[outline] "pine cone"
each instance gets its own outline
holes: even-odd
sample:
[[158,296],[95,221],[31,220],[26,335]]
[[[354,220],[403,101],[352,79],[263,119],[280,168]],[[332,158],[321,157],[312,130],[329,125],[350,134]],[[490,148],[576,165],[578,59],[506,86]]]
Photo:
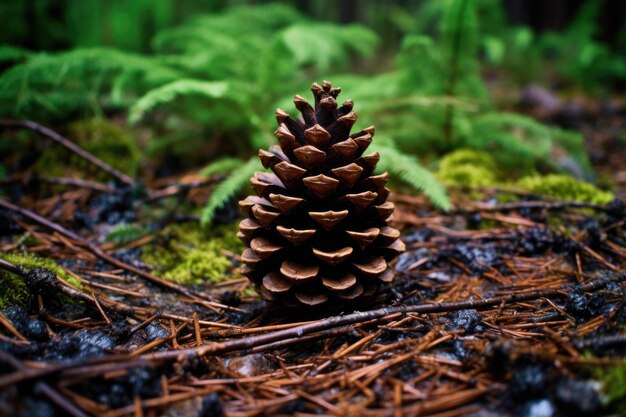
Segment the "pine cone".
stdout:
[[381,282],[390,282],[394,275],[387,263],[405,249],[399,231],[387,225],[386,221],[394,210],[394,204],[386,201],[389,191],[385,186],[389,174],[372,175],[379,158],[378,152],[363,155],[375,134],[372,126],[350,136],[350,130],[357,118],[351,100],[345,101],[339,109],[336,100],[341,88],[331,88],[331,82],[324,81],[322,85],[315,83],[310,87],[315,97],[315,109],[301,96],[295,96],[294,102],[302,117],[295,121],[279,108],[275,114],[280,127],[274,132],[281,146],[271,146],[270,151],[260,150],[259,157],[264,167],[272,169],[273,173],[258,172],[249,180],[257,196],[250,196],[239,203],[246,218],[240,222],[238,235],[249,247],[243,252],[244,274],[250,278],[263,298],[282,302],[290,306],[344,305],[349,300],[362,299],[375,293]]

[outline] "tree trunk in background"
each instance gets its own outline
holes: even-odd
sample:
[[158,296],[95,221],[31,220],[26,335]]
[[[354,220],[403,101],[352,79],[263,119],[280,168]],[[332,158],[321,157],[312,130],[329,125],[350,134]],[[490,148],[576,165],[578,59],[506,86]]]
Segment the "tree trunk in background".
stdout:
[[564,28],[571,19],[577,12],[584,0],[561,0],[539,1],[515,0],[504,0],[504,4],[510,23],[527,25],[539,31],[554,30],[558,30]]
[[359,0],[342,0],[340,3],[340,23],[352,23],[358,20],[358,6]]
[[[118,42],[108,22],[104,21],[110,13],[97,13],[97,9],[107,7],[111,10],[133,9],[133,2],[102,0],[91,0],[87,2],[72,2],[68,0],[17,1],[0,1],[0,15],[9,17],[10,21],[0,30],[0,43],[19,45],[34,50],[53,50],[68,49],[74,47],[102,43],[128,49],[129,42]],[[283,3],[291,5],[314,19],[345,23],[360,22],[378,31],[384,40],[394,42],[403,35],[399,29],[391,24],[387,12],[394,7],[407,8],[411,13],[425,3],[421,0],[315,0],[284,0]],[[509,23],[515,25],[526,25],[538,31],[561,30],[568,25],[584,3],[591,0],[491,0],[496,4],[502,4],[507,14]],[[626,48],[626,33],[623,26],[626,21],[626,0],[603,0],[599,16],[598,39],[618,48]],[[232,5],[251,4],[262,4],[263,0],[160,0],[154,3],[171,3],[172,16],[166,26],[179,24],[196,15],[220,11]],[[147,51],[155,31],[163,29],[162,23],[153,21],[139,34],[145,38],[136,42],[138,48]],[[89,23],[87,28],[78,26],[85,25],[85,16],[97,23]],[[81,34],[82,41],[76,38],[77,33]],[[89,36],[85,42],[84,34]]]
[[[503,0],[504,6],[511,24],[527,25],[538,31],[553,30],[558,31],[567,26],[576,15],[586,0],[559,0],[539,1],[517,0]],[[618,43],[620,34],[626,21],[626,2],[615,0],[603,0],[599,15],[598,40],[614,45]]]

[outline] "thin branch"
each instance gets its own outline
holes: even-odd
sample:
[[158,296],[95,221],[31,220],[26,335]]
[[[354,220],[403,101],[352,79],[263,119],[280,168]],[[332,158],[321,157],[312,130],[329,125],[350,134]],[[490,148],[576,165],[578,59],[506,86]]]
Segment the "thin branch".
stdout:
[[331,317],[295,327],[222,342],[214,342],[198,347],[179,350],[174,350],[144,354],[140,356],[118,355],[66,364],[59,366],[53,365],[47,368],[5,375],[0,377],[0,387],[35,378],[59,373],[66,377],[70,376],[86,378],[94,375],[142,366],[151,366],[172,361],[179,361],[185,358],[211,356],[239,351],[258,352],[270,348],[306,342],[329,335],[343,334],[346,326],[358,323],[374,323],[395,314],[415,313],[424,314],[451,312],[466,309],[475,309],[480,310],[512,303],[547,298],[563,298],[575,290],[590,292],[603,288],[610,282],[620,282],[626,280],[626,274],[614,275],[594,279],[582,284],[570,284],[551,289],[524,292],[475,300],[443,303],[423,304],[408,306],[397,306]]
[[23,184],[24,186],[29,187],[40,182],[48,183],[87,189],[100,192],[111,193],[115,191],[112,187],[102,183],[74,178],[39,176],[34,176],[26,179],[13,177],[12,178],[0,179],[0,187],[5,187],[12,184]]
[[477,204],[475,208],[457,210],[450,213],[451,214],[465,214],[483,211],[501,211],[525,209],[538,209],[555,210],[567,208],[585,208],[608,212],[615,212],[615,209],[602,205],[584,202],[572,201],[556,201],[552,202],[548,201],[522,201],[497,205],[481,204]]
[[58,143],[78,156],[84,159],[123,183],[129,186],[134,184],[134,179],[111,166],[90,153],[84,150],[68,139],[48,128],[35,122],[28,120],[18,120],[0,119],[0,126],[11,128],[20,128],[32,130]]
[[[36,393],[39,393],[46,397],[60,408],[64,410],[69,416],[78,417],[89,417],[88,415],[47,383],[42,381],[36,383],[34,389]],[[0,350],[0,362],[7,364],[18,371],[26,371],[27,369],[20,361],[8,353]]]
[[475,309],[479,310],[510,303],[548,298],[561,298],[565,297],[574,290],[581,290],[587,292],[597,290],[606,286],[608,282],[626,280],[626,274],[594,279],[582,284],[565,285],[558,288],[525,292],[481,299],[456,302],[397,306],[362,312],[358,312],[341,316],[335,316],[300,326],[245,338],[210,344],[197,348],[182,350],[162,352],[146,355],[146,359],[155,360],[173,359],[180,356],[203,355],[212,355],[252,348],[261,345],[293,337],[301,337],[305,335],[335,327],[383,318],[396,313],[413,313],[426,314],[457,311],[467,309]]
[[574,342],[575,346],[580,349],[589,348],[600,348],[609,346],[620,345],[626,345],[626,333],[621,334],[595,337],[587,339]]
[[147,203],[151,203],[161,199],[175,196],[184,195],[193,189],[200,188],[212,185],[218,182],[222,179],[222,176],[217,175],[207,179],[188,183],[172,184],[152,192],[143,200]]
[[204,306],[208,303],[215,304],[216,307],[225,308],[229,307],[208,301],[203,296],[196,294],[184,287],[174,283],[157,277],[147,272],[119,260],[106,253],[99,247],[95,245],[73,232],[56,223],[50,221],[27,209],[15,205],[5,200],[0,199],[0,207],[19,214],[41,225],[77,242],[82,245],[93,254],[104,261],[110,264],[142,277],[158,285],[178,292],[196,301],[201,301]]

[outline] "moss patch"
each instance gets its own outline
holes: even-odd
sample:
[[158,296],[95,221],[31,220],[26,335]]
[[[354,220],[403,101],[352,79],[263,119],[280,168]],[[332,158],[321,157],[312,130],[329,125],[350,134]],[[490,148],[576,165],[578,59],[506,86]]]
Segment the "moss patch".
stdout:
[[2,288],[2,292],[0,295],[0,310],[13,306],[18,306],[25,307],[29,305],[32,297],[26,286],[24,280],[18,276],[5,271],[0,271],[0,288]]
[[626,415],[626,364],[609,367],[595,367],[591,368],[594,378],[602,383],[603,400],[607,408],[611,415],[620,416]]
[[[105,119],[99,118],[93,118],[72,123],[68,127],[67,137],[84,149],[115,168],[131,176],[137,173],[140,162],[140,151],[132,138],[118,126]],[[62,175],[65,171],[68,163],[66,158],[71,157],[70,166],[80,167],[87,163],[81,159],[71,154],[65,149],[57,145],[51,145],[38,160],[36,166],[37,171],[50,175]],[[103,175],[103,179],[109,179],[106,175],[96,171],[95,176]]]
[[448,185],[474,187],[482,187],[495,185],[499,181],[498,174],[499,171],[494,160],[489,154],[469,149],[461,149],[448,154],[441,159],[436,176],[443,182]]
[[97,156],[104,161],[121,171],[132,176],[136,174],[139,167],[140,157],[140,152],[133,139],[118,126],[105,119],[96,118],[73,123],[69,128],[71,136],[89,152]]
[[561,174],[553,174],[543,175],[535,174],[525,176],[516,181],[510,181],[503,175],[504,167],[500,167],[490,154],[469,149],[459,149],[444,156],[439,163],[439,168],[435,175],[446,185],[477,188],[491,186],[543,195],[560,200],[585,202],[597,204],[607,204],[615,198],[613,193],[602,190],[592,184]]
[[183,284],[200,284],[208,280],[216,282],[223,279],[227,270],[232,264],[230,259],[224,254],[223,250],[239,253],[243,250],[243,245],[236,237],[237,225],[226,225],[210,229],[201,228],[197,223],[172,224],[163,230],[161,243],[152,244],[144,248],[143,261],[157,269],[159,276],[170,281]]
[[533,193],[545,195],[560,200],[585,202],[597,204],[606,204],[614,199],[613,193],[601,190],[592,184],[564,175],[553,174],[544,176],[532,176],[524,177],[514,183],[515,188]]
[[[33,297],[28,290],[23,278],[11,273],[4,271],[0,271],[0,288],[2,288],[2,292],[0,292],[0,309],[12,306],[20,306],[27,307]],[[52,259],[37,257],[33,255],[28,255],[13,253],[0,254],[0,258],[19,266],[29,269],[40,267],[48,269],[67,282],[71,285],[77,288],[82,288],[81,282],[55,263]]]

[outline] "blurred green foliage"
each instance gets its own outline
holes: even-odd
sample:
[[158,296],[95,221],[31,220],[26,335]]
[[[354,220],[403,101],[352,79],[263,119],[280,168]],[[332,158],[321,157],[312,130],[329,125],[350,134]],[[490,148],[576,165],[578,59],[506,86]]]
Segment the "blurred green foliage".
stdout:
[[[544,125],[524,115],[500,112],[485,83],[485,71],[499,73],[514,88],[530,81],[548,83],[554,80],[594,93],[626,78],[626,60],[596,40],[600,0],[588,0],[565,31],[537,33],[528,28],[508,25],[502,4],[489,0],[364,1],[358,11],[348,10],[370,26],[315,20],[310,15],[340,20],[347,8],[330,1],[253,4],[243,1],[103,1],[36,0],[32,2],[10,2],[0,5],[0,15],[23,17],[7,20],[0,42],[0,117],[25,118],[61,126],[84,119],[113,119],[134,141],[128,149],[131,163],[119,161],[134,173],[141,158],[163,159],[170,166],[190,167],[208,163],[204,175],[228,172],[232,175],[215,189],[201,217],[206,221],[241,188],[246,186],[251,173],[261,168],[254,157],[245,162],[257,149],[275,143],[273,112],[277,106],[291,112],[294,92],[307,98],[310,82],[329,79],[355,101],[355,108],[363,125],[376,124],[378,133],[372,146],[382,153],[380,168],[389,170],[395,179],[425,192],[437,207],[447,209],[451,204],[442,184],[422,165],[458,148],[493,154],[512,179],[531,172],[567,172],[593,180],[593,175],[580,134]],[[0,149],[13,149],[17,146],[0,137]],[[473,173],[454,172],[459,181]],[[94,152],[107,155],[107,143]],[[304,14],[289,4],[296,4],[310,13]],[[68,135],[80,140],[70,128]]]
[[151,231],[147,228],[141,225],[121,223],[111,227],[104,238],[104,242],[112,242],[118,245],[122,246],[130,243],[143,237],[150,235]]
[[[128,132],[106,119],[99,117],[95,118],[84,119],[69,123],[66,128],[68,136],[83,149],[95,155],[106,163],[123,172],[132,176],[136,175],[140,165],[141,153],[136,143]],[[92,165],[83,159],[73,154],[68,153],[64,148],[54,146],[44,150],[34,166],[34,172],[44,175],[55,176],[63,176],[70,166],[78,172],[88,172],[95,179],[107,182],[111,178],[102,172],[93,169]]]

